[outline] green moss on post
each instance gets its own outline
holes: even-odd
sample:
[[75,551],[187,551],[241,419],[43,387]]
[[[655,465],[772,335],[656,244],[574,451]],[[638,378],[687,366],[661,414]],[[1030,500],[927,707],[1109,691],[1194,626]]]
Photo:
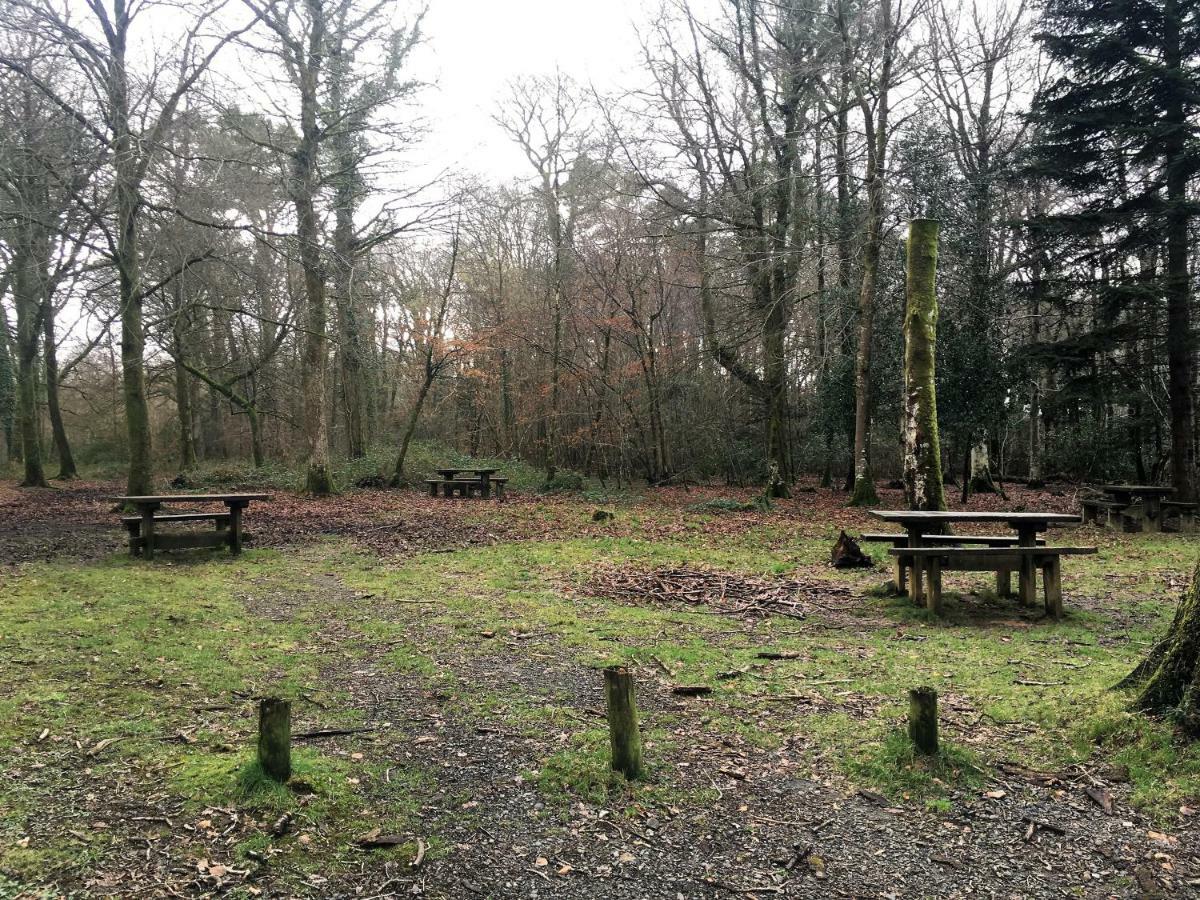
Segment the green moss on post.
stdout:
[[905,389],[904,432],[904,477],[910,508],[918,510],[945,510],[935,379],[937,308],[935,284],[939,222],[927,219],[914,219],[909,222],[907,254],[906,307],[904,323],[905,345],[904,375]]
[[931,687],[919,687],[909,691],[910,707],[909,711],[908,732],[917,752],[924,755],[938,755],[938,730],[937,691]]
[[288,781],[291,776],[290,740],[291,742],[290,702],[277,698],[265,698],[260,701],[259,710],[259,730],[257,756],[263,771],[270,778],[281,783]]
[[643,773],[641,743],[638,725],[633,676],[624,666],[605,668],[604,674],[608,723],[610,731],[611,767],[631,780],[641,779]]

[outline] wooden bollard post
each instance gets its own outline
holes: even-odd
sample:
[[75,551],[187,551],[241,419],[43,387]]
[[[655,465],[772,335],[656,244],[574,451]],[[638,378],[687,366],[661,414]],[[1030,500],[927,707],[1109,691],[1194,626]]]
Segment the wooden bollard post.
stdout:
[[272,779],[281,783],[288,781],[291,775],[290,743],[291,739],[290,702],[277,698],[262,698],[259,707],[259,730],[257,752],[258,760],[265,774]]
[[641,778],[643,773],[640,735],[638,725],[633,676],[625,666],[617,666],[604,669],[608,725],[610,730],[611,766],[613,770],[621,772],[627,779],[634,780]]
[[917,752],[924,755],[938,755],[938,730],[937,691],[931,687],[919,687],[909,691],[910,702],[908,732]]

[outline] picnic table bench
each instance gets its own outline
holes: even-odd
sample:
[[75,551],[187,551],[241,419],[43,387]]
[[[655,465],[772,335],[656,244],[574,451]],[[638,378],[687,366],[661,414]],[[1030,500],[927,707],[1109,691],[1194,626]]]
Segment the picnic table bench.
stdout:
[[[425,481],[431,497],[437,497],[440,488],[444,497],[449,498],[457,495],[466,498],[477,492],[482,499],[490,498],[492,487],[495,487],[497,499],[503,499],[507,478],[494,475],[498,470],[494,468],[447,468],[436,469],[440,478],[430,478]],[[469,473],[464,477],[460,477],[462,473]]]
[[[129,534],[130,555],[135,556],[141,554],[150,560],[158,550],[168,550],[228,546],[232,555],[240,554],[244,535],[242,531],[242,513],[253,501],[265,501],[271,498],[266,494],[232,493],[228,494],[200,494],[123,496],[115,499],[122,504],[134,507],[138,514],[122,517],[122,522]],[[214,530],[210,532],[159,533],[157,526],[208,521],[214,522]],[[169,513],[159,513],[160,508],[168,504],[207,504],[224,504],[225,511]]]
[[[1042,570],[1048,615],[1061,616],[1061,556],[1094,553],[1096,548],[1078,547],[1048,547],[1038,535],[1054,524],[1079,523],[1080,517],[1072,514],[1047,512],[872,510],[871,516],[903,526],[906,534],[864,535],[865,540],[890,541],[893,545],[889,552],[896,562],[896,588],[936,613],[941,612],[941,575],[944,570],[996,572],[998,595],[1011,594],[1011,572],[1019,572],[1019,592],[1022,603],[1032,603],[1036,590],[1036,572]],[[1014,530],[1015,535],[949,535],[944,533],[945,526],[956,523],[1004,523]]]
[[[1080,503],[1086,520],[1097,521],[1100,509],[1107,510],[1106,524],[1113,528],[1119,524],[1123,530],[1161,532],[1165,499],[1176,492],[1174,488],[1160,485],[1110,484],[1099,487],[1105,499],[1091,498]],[[1091,507],[1093,511],[1089,513],[1087,507]]]

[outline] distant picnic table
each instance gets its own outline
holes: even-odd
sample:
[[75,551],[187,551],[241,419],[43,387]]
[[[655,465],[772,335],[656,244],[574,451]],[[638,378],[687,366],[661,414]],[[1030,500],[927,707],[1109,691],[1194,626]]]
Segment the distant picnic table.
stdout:
[[498,468],[476,468],[446,467],[435,469],[441,479],[427,479],[426,483],[431,497],[437,497],[440,488],[444,497],[449,498],[458,495],[466,498],[477,492],[482,499],[490,498],[492,486],[496,488],[497,499],[503,499],[507,478],[496,476]]
[[[1042,570],[1047,613],[1057,618],[1061,616],[1061,556],[1095,553],[1095,547],[1047,547],[1037,536],[1054,524],[1074,524],[1082,521],[1078,515],[1056,512],[873,510],[869,514],[883,521],[901,525],[905,534],[863,534],[863,540],[894,544],[889,553],[896,561],[895,587],[900,592],[907,590],[912,599],[939,614],[941,606],[941,574],[942,570],[995,571],[997,578],[997,593],[1002,596],[1011,595],[1011,572],[1019,572],[1019,597],[1024,604],[1033,603],[1036,591],[1036,571]],[[945,526],[957,523],[995,523],[1007,525],[1015,534],[1006,535],[945,535]]]
[[1079,502],[1085,522],[1103,523],[1129,531],[1161,532],[1165,516],[1168,512],[1179,514],[1181,531],[1189,531],[1193,529],[1196,504],[1169,500],[1176,490],[1169,486],[1137,484],[1111,484],[1099,486],[1103,497],[1084,498]]
[[[130,554],[136,556],[140,553],[149,559],[158,550],[168,550],[228,546],[232,555],[240,554],[242,544],[242,513],[252,502],[270,500],[270,495],[250,493],[229,493],[225,494],[198,494],[122,496],[115,499],[122,504],[136,507],[137,515],[123,517],[122,521],[129,533]],[[204,521],[214,522],[215,530],[210,532],[159,533],[158,526]],[[170,504],[218,504],[224,504],[225,511],[209,512],[160,513],[162,506]]]

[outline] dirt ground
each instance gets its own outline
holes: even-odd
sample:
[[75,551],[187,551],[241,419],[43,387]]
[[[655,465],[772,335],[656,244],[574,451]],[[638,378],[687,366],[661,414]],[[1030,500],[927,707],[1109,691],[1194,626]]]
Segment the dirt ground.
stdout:
[[[1043,747],[1074,731],[1044,710],[1075,703],[1073,680],[1121,671],[1168,616],[1195,543],[1163,556],[1160,544],[1132,545],[1130,561],[1086,572],[1067,591],[1075,622],[1062,631],[1006,601],[964,590],[952,625],[936,627],[876,595],[884,571],[834,574],[821,558],[838,530],[879,529],[832,491],[804,492],[768,511],[705,512],[703,501],[737,492],[674,489],[615,505],[612,521],[594,521],[595,502],[516,496],[503,504],[431,499],[414,493],[361,491],[319,502],[282,494],[247,514],[251,547],[275,554],[275,568],[247,553],[231,582],[250,647],[269,640],[256,626],[299,629],[290,653],[314,672],[296,703],[295,733],[344,726],[348,732],[298,742],[339,765],[372,764],[342,785],[337,815],[316,817],[300,783],[286,801],[197,801],[170,782],[175,752],[231,757],[252,739],[254,684],[204,694],[182,676],[155,689],[180,716],[142,707],[125,743],[91,743],[101,731],[37,726],[56,699],[18,685],[38,678],[53,642],[23,630],[0,664],[15,720],[3,738],[0,842],[23,851],[49,846],[40,874],[0,856],[0,896],[662,898],[727,897],[1187,897],[1200,893],[1200,834],[1187,790],[1196,761],[1177,748],[1167,809],[1142,802],[1154,780],[1109,749],[1058,751]],[[112,499],[119,485],[89,483],[32,492],[0,483],[0,594],[34,580],[71,590],[72,569],[126,564]],[[958,641],[987,643],[970,674],[941,689],[943,729],[979,766],[974,780],[936,773],[911,792],[902,781],[878,783],[847,762],[857,732],[902,726],[884,653],[928,655],[943,670],[962,652]],[[645,787],[595,782],[606,750],[597,658],[604,653],[635,659],[652,777]],[[598,584],[683,567],[723,574],[719,587],[688,600],[605,596]],[[1014,680],[1039,701],[1006,720],[991,678],[1006,665],[1028,666],[1037,652],[1035,674],[1065,659],[1054,675]],[[740,590],[793,598],[790,618],[726,602],[731,571],[767,560]],[[1070,508],[1068,491],[974,498],[977,507]],[[371,846],[378,810],[394,802],[401,771],[421,773],[383,833],[396,848]],[[518,589],[478,577],[493,558],[528,583]],[[1081,534],[1121,560],[1125,539],[1093,531]],[[539,564],[544,548],[561,544],[579,559]],[[672,688],[696,681],[715,687],[711,696],[681,697]],[[194,564],[216,580],[231,577],[214,556]],[[160,568],[164,580],[189,574],[185,560]],[[462,600],[422,588],[426,576]],[[775,660],[758,658],[764,647],[783,648]]]

